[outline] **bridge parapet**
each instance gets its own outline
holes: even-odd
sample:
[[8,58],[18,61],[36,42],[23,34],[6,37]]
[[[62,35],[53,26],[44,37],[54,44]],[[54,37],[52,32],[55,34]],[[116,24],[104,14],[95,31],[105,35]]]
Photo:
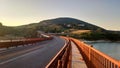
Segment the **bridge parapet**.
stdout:
[[72,38],[71,37],[71,41],[72,41],[76,44],[80,51],[88,67],[89,68],[120,68],[120,62],[117,60],[116,60],[109,56],[97,50],[91,46],[84,43],[85,42],[80,42],[79,40]]
[[16,46],[16,47],[21,45],[25,45],[32,44],[46,40],[49,40],[53,38],[54,37],[49,37],[47,38],[31,38],[18,40],[14,40],[6,42],[0,42],[0,48],[7,48]]
[[63,38],[67,41],[66,42],[64,46],[57,54],[50,62],[46,67],[47,68],[70,68],[71,66],[71,61],[70,63],[71,57],[71,44],[69,39],[65,37],[61,37]]

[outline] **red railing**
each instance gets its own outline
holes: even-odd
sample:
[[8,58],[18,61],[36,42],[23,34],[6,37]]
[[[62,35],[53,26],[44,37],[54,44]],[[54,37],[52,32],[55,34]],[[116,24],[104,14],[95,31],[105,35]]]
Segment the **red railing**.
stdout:
[[18,40],[14,40],[7,42],[0,42],[0,48],[7,48],[15,46],[18,47],[16,46],[23,45],[32,44],[42,41],[52,39],[52,37],[48,37],[50,38],[34,38],[24,39]]
[[97,50],[91,46],[86,44],[83,42],[81,42],[78,40],[71,38],[72,41],[76,44],[80,51],[88,67],[89,68],[120,68],[120,62],[119,61],[114,59],[107,55]]
[[61,37],[67,40],[66,41],[66,42],[64,46],[57,54],[50,62],[46,67],[47,68],[70,68],[71,66],[71,62],[70,64],[71,60],[70,62],[71,58],[71,44],[69,39],[65,37]]

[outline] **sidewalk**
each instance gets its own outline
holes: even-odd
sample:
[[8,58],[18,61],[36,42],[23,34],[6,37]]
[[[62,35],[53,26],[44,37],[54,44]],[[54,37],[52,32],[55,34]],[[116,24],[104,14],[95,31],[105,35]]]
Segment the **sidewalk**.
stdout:
[[72,67],[73,68],[87,68],[87,67],[84,60],[83,59],[83,58],[78,49],[76,45],[72,42],[71,41],[72,49],[72,65],[71,63]]

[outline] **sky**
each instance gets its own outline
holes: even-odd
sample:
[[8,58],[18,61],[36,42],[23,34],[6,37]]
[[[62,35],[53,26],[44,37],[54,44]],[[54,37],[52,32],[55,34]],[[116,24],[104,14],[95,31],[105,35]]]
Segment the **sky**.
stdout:
[[85,21],[89,23],[94,24],[98,26],[102,27],[108,30],[120,30],[120,0],[0,0],[0,21],[3,25],[10,26],[17,26],[31,23],[35,23],[44,20],[51,19],[61,17],[70,17],[75,18],[80,20]]

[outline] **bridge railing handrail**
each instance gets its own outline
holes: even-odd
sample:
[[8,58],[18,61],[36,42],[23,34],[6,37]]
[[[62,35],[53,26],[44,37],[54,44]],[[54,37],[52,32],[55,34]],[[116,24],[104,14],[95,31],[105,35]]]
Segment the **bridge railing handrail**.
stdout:
[[5,42],[0,42],[0,48],[7,48],[15,46],[23,45],[32,44],[42,41],[52,39],[52,37],[48,37],[50,38],[35,38],[23,39],[15,41],[13,40]]
[[61,37],[64,38],[66,40],[64,45],[61,50],[56,54],[58,55],[54,55],[56,56],[48,63],[50,64],[47,64],[45,68],[70,68],[70,61],[69,63],[70,58],[71,48],[71,44],[69,39],[65,37]]
[[120,68],[120,62],[117,60],[107,55],[96,49],[89,45],[85,44],[85,43],[80,41],[73,38],[70,39],[76,44],[80,51],[84,59],[85,60],[88,67],[89,68]]

